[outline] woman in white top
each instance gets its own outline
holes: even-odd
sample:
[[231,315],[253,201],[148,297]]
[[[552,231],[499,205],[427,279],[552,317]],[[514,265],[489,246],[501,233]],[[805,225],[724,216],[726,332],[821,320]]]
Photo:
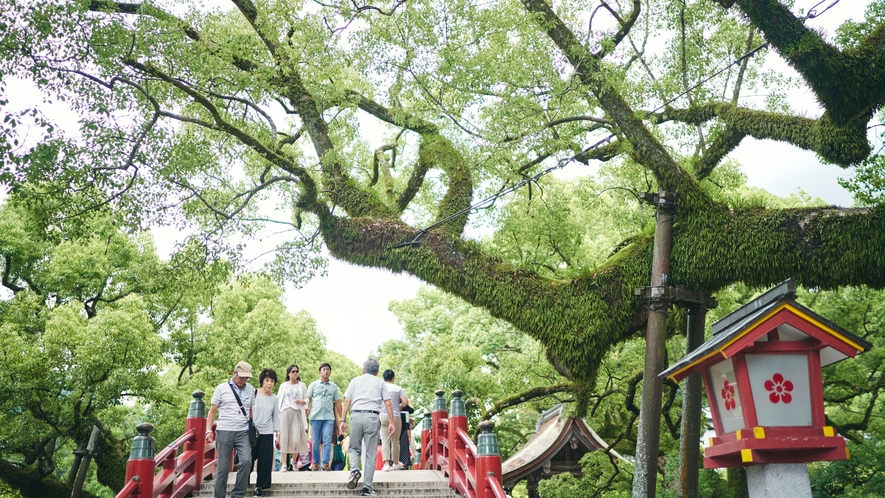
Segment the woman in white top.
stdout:
[[271,476],[274,460],[274,453],[275,439],[279,438],[280,422],[280,416],[277,396],[272,392],[278,377],[273,369],[263,369],[259,376],[260,389],[258,389],[253,412],[254,425],[258,432],[258,444],[253,450],[253,461],[257,461],[257,474],[255,496],[263,496],[263,490],[271,488]]
[[306,386],[298,380],[299,368],[296,364],[291,364],[287,369],[287,375],[288,381],[281,383],[278,391],[279,407],[282,422],[280,431],[281,473],[288,470],[287,457],[292,453],[294,470],[298,470],[297,464],[293,460],[300,455],[302,467],[310,463],[308,452],[308,447],[306,431],[308,427],[304,411],[306,403]]

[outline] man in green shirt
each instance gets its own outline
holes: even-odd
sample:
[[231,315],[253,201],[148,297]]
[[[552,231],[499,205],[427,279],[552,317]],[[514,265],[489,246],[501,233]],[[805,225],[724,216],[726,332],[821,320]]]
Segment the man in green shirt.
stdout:
[[337,385],[330,381],[331,367],[329,363],[324,363],[319,367],[320,379],[315,381],[308,387],[307,394],[309,402],[307,409],[307,413],[311,429],[313,462],[310,470],[318,471],[322,461],[322,469],[327,471],[331,469],[330,465],[333,431],[341,413],[341,403],[339,391]]

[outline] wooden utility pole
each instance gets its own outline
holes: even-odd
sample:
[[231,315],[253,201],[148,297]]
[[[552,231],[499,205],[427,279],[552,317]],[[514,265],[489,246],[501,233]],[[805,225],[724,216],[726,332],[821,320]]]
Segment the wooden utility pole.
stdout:
[[[704,310],[688,320],[691,351],[703,343],[705,314],[707,307],[716,307],[716,301],[702,294],[672,284],[670,277],[670,260],[672,248],[672,229],[677,196],[670,192],[661,192],[657,194],[643,193],[643,199],[657,208],[651,279],[651,286],[636,289],[634,293],[648,305],[646,348],[632,493],[633,498],[655,498],[656,492],[663,380],[658,375],[664,370],[668,308],[675,303]],[[696,381],[696,393],[695,408],[689,407],[696,416],[695,430],[699,431],[701,378]],[[697,487],[697,455],[698,449],[696,444],[694,462],[695,491]],[[695,444],[699,440],[700,434],[694,436]]]
[[82,458],[82,462],[78,469],[79,471],[71,494],[71,498],[79,498],[81,494],[82,488],[87,474],[90,461],[95,449],[95,447],[100,431],[97,426],[93,426],[93,427],[85,453]]
[[[683,385],[683,395],[679,471],[679,486],[677,494],[678,498],[698,498],[698,486],[700,446],[700,435],[702,408],[702,391],[703,387],[701,374],[697,372],[687,377]],[[690,354],[704,343],[705,320],[707,309],[707,304],[694,304],[686,307],[687,319],[686,348],[686,354]],[[716,306],[715,300],[710,306]]]
[[668,310],[671,300],[661,295],[660,290],[669,287],[670,263],[672,244],[672,229],[676,203],[675,194],[663,191],[657,194],[644,193],[642,198],[657,208],[651,277],[651,287],[636,290],[648,303],[648,310],[645,360],[636,451],[636,456],[632,494],[633,498],[655,498],[660,428],[662,389],[662,381],[657,375],[664,370],[666,333]]

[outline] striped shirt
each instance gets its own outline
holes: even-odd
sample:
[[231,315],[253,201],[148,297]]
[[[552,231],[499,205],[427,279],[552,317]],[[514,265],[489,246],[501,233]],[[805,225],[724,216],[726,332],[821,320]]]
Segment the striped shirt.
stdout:
[[[228,431],[243,431],[247,430],[248,424],[247,420],[250,413],[250,409],[255,405],[255,395],[257,390],[252,386],[247,383],[241,389],[236,386],[232,379],[217,386],[211,400],[211,405],[218,405],[217,430]],[[232,387],[237,390],[245,411],[244,415],[231,388]]]

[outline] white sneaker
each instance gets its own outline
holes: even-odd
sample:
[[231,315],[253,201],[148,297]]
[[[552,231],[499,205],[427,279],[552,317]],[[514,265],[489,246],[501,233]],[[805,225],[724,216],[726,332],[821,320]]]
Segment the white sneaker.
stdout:
[[387,472],[391,470],[391,467],[389,463],[385,463],[381,470],[384,472]]
[[392,470],[401,470],[405,469],[405,465],[403,463],[399,462],[397,462],[392,468]]

